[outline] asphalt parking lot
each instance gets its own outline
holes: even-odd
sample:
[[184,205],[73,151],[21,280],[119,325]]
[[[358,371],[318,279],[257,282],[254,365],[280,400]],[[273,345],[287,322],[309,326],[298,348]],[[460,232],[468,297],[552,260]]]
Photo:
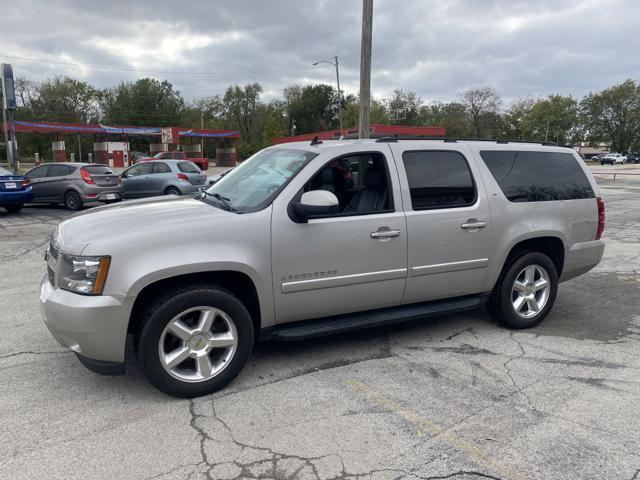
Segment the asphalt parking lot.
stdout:
[[45,268],[42,256],[50,231],[69,214],[61,208],[28,207],[19,215],[0,214],[0,479],[188,479],[264,478],[287,479],[476,479],[640,479],[640,188],[619,178],[615,181],[603,178],[607,215],[605,260],[592,272],[560,286],[556,307],[543,324],[532,330],[514,332],[497,327],[483,310],[297,344],[267,343],[260,345],[242,375],[223,392],[190,401],[170,398],[154,390],[144,380],[134,358],[129,359],[124,377],[103,377],[91,373],[53,340],[38,316],[38,290]]

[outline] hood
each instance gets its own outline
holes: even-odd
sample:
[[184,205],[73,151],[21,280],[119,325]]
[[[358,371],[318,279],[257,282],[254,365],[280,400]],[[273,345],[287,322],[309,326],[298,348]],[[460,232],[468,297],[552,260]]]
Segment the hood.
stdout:
[[163,196],[124,202],[95,208],[75,215],[60,223],[54,234],[60,250],[64,253],[80,255],[90,243],[102,243],[106,240],[139,236],[144,231],[144,236],[165,235],[172,231],[192,231],[199,223],[209,221],[217,217],[222,218],[235,214],[222,210],[194,198],[186,197]]

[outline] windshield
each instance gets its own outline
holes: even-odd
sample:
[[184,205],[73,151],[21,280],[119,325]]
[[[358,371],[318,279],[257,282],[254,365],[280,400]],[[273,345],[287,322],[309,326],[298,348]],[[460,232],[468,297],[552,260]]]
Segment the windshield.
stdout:
[[278,149],[260,151],[231,171],[206,191],[207,196],[213,196],[224,201],[231,210],[242,212],[256,211],[265,207],[294,175],[298,173],[310,160],[317,156],[317,153],[298,150]]

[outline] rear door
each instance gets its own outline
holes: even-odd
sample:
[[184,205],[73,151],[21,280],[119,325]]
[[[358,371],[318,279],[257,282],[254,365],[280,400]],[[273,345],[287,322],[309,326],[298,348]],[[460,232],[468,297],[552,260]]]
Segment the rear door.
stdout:
[[487,197],[471,150],[464,144],[444,144],[436,149],[422,147],[419,142],[400,143],[390,144],[398,167],[402,187],[404,208],[406,215],[408,235],[408,275],[403,304],[484,292],[491,247],[491,223]]
[[175,184],[177,179],[170,166],[166,162],[154,161],[153,164],[153,173],[150,180],[150,194],[156,196],[163,195],[165,188],[171,184]]
[[62,202],[66,192],[75,187],[74,183],[81,180],[76,175],[72,175],[76,172],[77,167],[69,165],[59,164],[53,164],[49,166],[46,178],[44,182],[44,190],[43,197],[52,202]]

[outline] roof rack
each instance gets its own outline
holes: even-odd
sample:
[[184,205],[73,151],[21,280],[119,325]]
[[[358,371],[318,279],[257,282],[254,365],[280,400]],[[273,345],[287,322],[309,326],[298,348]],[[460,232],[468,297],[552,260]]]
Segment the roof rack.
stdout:
[[558,146],[556,142],[540,141],[514,140],[506,139],[495,139],[473,138],[457,138],[434,136],[412,135],[404,135],[400,136],[396,135],[391,137],[381,137],[375,140],[376,142],[383,143],[391,143],[396,142],[399,140],[439,140],[445,143],[455,143],[459,141],[478,142],[494,142],[498,144],[508,144],[512,143],[529,144],[539,144],[545,146]]

